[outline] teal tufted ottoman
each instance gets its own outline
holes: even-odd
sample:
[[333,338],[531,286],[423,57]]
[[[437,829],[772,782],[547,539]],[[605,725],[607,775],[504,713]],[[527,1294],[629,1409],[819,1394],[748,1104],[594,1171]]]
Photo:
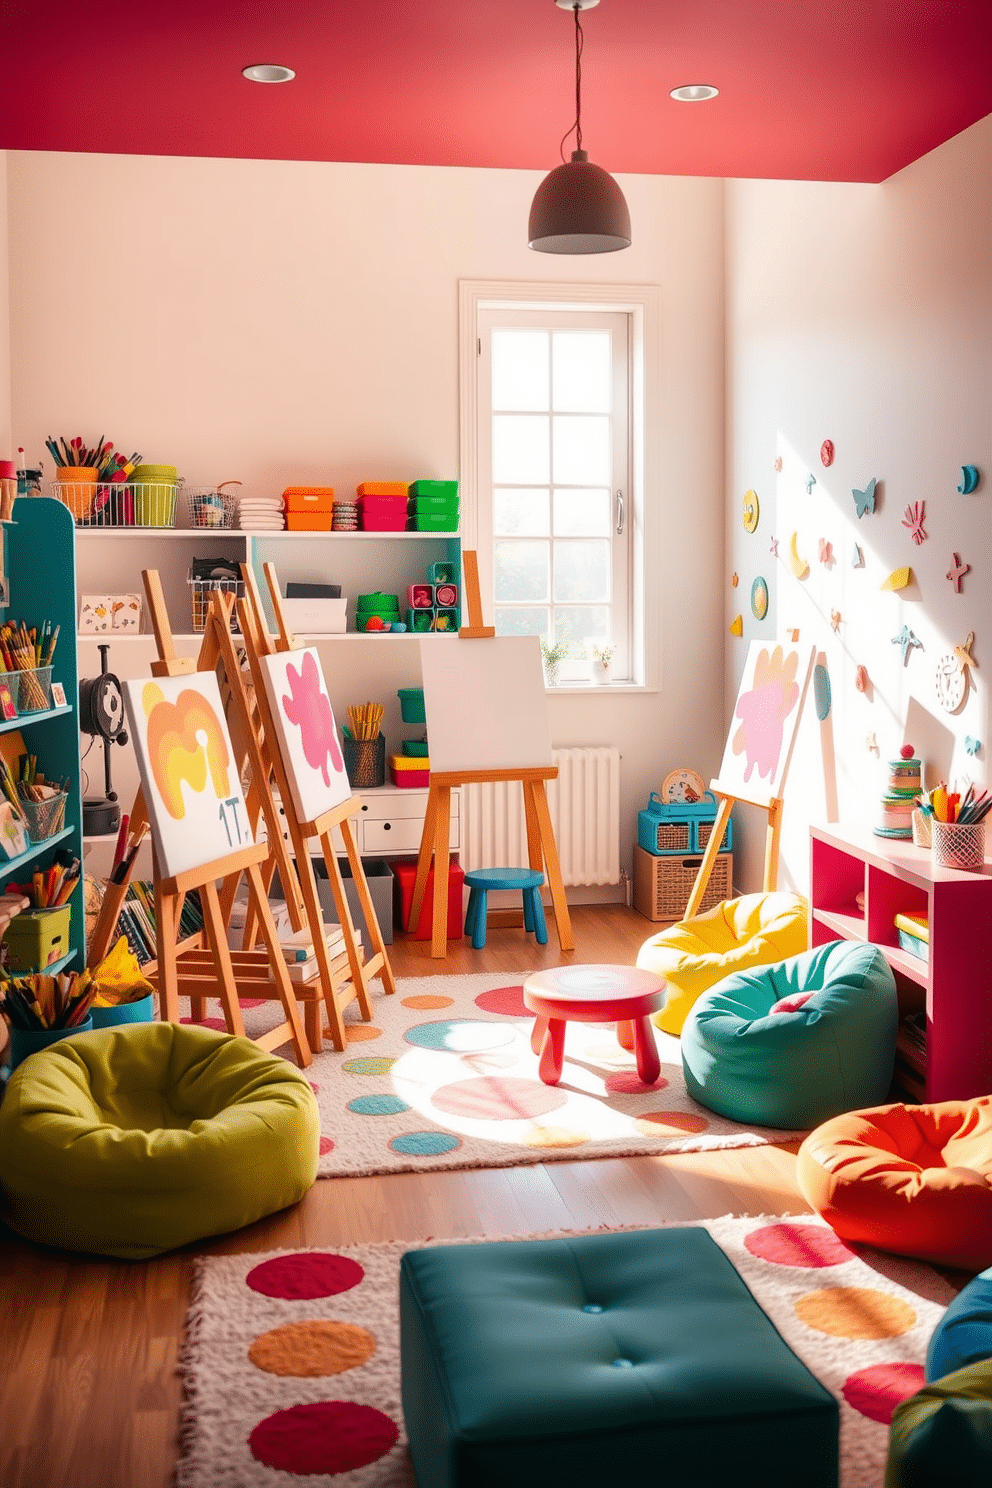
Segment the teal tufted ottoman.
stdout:
[[838,1403],[789,1349],[716,1243],[702,1228],[667,1228],[566,1238],[435,1247],[408,1252],[402,1257],[400,1279],[402,1395],[408,1437],[419,1488],[600,1488],[621,1481],[717,1488],[754,1483],[769,1488],[835,1488],[838,1480]]

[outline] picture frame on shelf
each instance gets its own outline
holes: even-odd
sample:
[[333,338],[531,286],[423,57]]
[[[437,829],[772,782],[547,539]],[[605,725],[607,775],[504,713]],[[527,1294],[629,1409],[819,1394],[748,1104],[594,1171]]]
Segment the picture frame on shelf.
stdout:
[[17,717],[17,711],[9,682],[3,679],[0,683],[0,714],[4,720],[10,720]]
[[25,822],[10,802],[5,801],[0,804],[0,854],[8,861],[20,856],[28,850],[29,842]]
[[[52,682],[51,687],[53,705],[57,707],[63,707],[67,705],[65,690],[63,684]],[[2,684],[0,684],[0,706],[2,706]],[[3,716],[7,717],[6,712]]]

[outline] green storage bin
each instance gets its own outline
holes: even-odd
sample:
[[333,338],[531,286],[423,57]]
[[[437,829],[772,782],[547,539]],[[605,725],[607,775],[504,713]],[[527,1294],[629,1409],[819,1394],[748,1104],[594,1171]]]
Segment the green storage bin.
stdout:
[[177,468],[172,466],[143,464],[136,467],[131,477],[134,496],[135,525],[146,527],[171,527],[175,525],[178,483]]
[[377,591],[370,594],[360,594],[356,601],[356,615],[378,615],[384,619],[390,620],[394,618],[399,619],[399,599],[397,595]]
[[457,515],[459,504],[458,498],[447,498],[432,496],[413,496],[408,499],[408,513],[413,514],[423,512],[429,513],[436,512],[452,512]]
[[458,529],[458,512],[456,510],[443,512],[418,512],[408,517],[407,522],[407,530],[423,532],[438,532],[455,533]]
[[418,479],[409,485],[409,496],[414,497],[457,498],[458,492],[458,480],[452,480],[447,481],[439,480]]
[[428,757],[429,753],[428,741],[425,739],[409,739],[402,742],[402,753],[407,756],[412,757]]
[[5,971],[15,976],[44,971],[46,967],[68,955],[70,947],[71,904],[55,908],[22,911],[9,922],[1,938],[5,949]]
[[402,688],[397,690],[397,694],[400,704],[402,722],[418,724],[426,724],[426,715],[423,688]]

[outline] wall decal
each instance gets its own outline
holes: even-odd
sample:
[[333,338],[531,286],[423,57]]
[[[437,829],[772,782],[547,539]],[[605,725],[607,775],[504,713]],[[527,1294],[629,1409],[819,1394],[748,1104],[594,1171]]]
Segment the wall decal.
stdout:
[[898,635],[891,638],[891,643],[901,646],[901,657],[903,666],[906,665],[910,650],[915,647],[923,649],[923,644],[915,634],[908,626],[904,625]]
[[818,720],[822,722],[827,718],[830,712],[832,699],[830,678],[826,668],[818,663],[814,668],[813,677],[814,704]]
[[878,746],[876,734],[874,732],[870,732],[866,738],[866,747],[869,751],[878,754]]
[[941,657],[938,663],[935,682],[938,700],[945,711],[954,713],[960,710],[967,696],[970,670],[978,665],[970,653],[974,640],[974,632],[970,632],[964,644]]
[[957,486],[958,493],[969,494],[975,490],[980,477],[978,469],[975,465],[962,465],[962,483]]
[[857,665],[854,676],[854,683],[856,690],[862,693],[866,693],[870,684],[869,673],[864,665]]
[[879,587],[883,590],[897,591],[906,587],[913,581],[913,572],[911,567],[904,567],[891,572]]
[[738,587],[739,581],[739,574],[735,571],[731,577],[731,583],[733,588]]
[[902,525],[911,530],[912,538],[915,544],[919,545],[928,537],[923,525],[925,518],[925,502],[921,500],[912,505],[906,505]]
[[856,513],[860,520],[865,514],[874,513],[876,502],[876,478],[873,477],[864,490],[852,489],[852,495],[855,501]]
[[971,564],[962,563],[959,554],[953,552],[952,557],[953,561],[952,567],[946,574],[947,580],[951,581],[956,593],[961,593],[961,583],[964,576],[971,571]]
[[828,467],[832,464],[834,457],[834,445],[831,439],[827,439],[822,442],[820,449],[820,459],[824,467]]
[[856,568],[860,568],[864,567],[864,559],[861,547],[855,542],[852,557],[852,567]]
[[798,555],[797,544],[798,532],[793,532],[789,546],[789,565],[792,572],[798,579],[805,579],[809,574],[810,570],[809,563]]
[[833,632],[838,633],[842,618],[841,612],[835,610],[831,610],[831,616],[830,621]]
[[770,554],[778,558],[779,541],[776,537],[773,536],[770,541]]
[[966,751],[969,756],[977,756],[982,748],[981,740],[966,735],[964,743]]
[[811,472],[809,472],[806,479],[806,487],[807,495],[811,495],[813,486],[816,484],[816,476]]
[[781,455],[776,457],[774,464],[774,468],[777,473],[781,472],[783,465],[783,460]]
[[748,533],[753,533],[757,528],[759,520],[759,502],[757,494],[752,490],[747,490],[743,500],[743,510],[742,514],[743,526]]
[[730,633],[740,638],[743,634],[743,617],[739,613],[732,622],[729,628]]
[[818,556],[821,563],[829,568],[834,563],[832,547],[832,543],[821,537],[818,543]]
[[787,627],[785,633],[787,638],[794,644],[798,642],[800,633],[799,628]]
[[751,591],[751,604],[752,612],[758,620],[764,619],[768,610],[769,596],[767,582],[763,577],[759,576],[754,579]]

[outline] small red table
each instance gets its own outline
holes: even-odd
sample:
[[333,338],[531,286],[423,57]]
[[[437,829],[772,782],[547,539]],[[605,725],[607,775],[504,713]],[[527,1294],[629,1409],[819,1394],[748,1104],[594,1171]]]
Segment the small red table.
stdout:
[[536,1015],[530,1043],[535,1054],[540,1054],[539,1072],[542,1082],[554,1086],[561,1079],[566,1022],[570,1020],[588,1022],[616,1022],[618,1039],[623,1048],[634,1049],[638,1075],[644,1084],[653,1084],[660,1074],[660,1063],[649,1015],[664,1005],[664,979],[642,968],[618,965],[596,964],[555,968],[530,975],[523,983],[523,1002]]

